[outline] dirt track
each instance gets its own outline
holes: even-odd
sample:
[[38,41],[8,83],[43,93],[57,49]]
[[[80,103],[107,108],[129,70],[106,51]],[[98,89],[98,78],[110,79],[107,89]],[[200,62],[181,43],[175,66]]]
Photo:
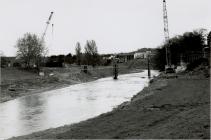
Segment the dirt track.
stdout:
[[31,135],[20,137],[17,138],[22,139],[30,138],[37,139],[48,138],[46,139],[65,138],[92,138],[90,139],[99,138],[137,138],[142,139],[146,138],[150,139],[155,138],[157,139],[162,138],[170,139],[175,138],[184,138],[199,139],[203,138],[210,139],[210,83],[209,78],[204,78],[200,76],[191,76],[184,75],[179,75],[179,79],[172,79],[156,78],[150,86],[138,94],[129,102],[124,103],[111,112],[103,114],[95,118],[76,124],[57,128],[31,134]]

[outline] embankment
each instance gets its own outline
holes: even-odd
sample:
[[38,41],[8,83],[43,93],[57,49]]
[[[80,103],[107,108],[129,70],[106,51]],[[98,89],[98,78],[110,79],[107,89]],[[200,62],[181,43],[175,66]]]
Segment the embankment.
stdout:
[[77,124],[69,125],[53,129],[49,129],[44,131],[38,132],[25,136],[14,138],[12,139],[58,139],[56,138],[64,139],[68,138],[69,139],[83,139],[90,138],[88,139],[103,138],[125,138],[152,139],[154,138],[159,139],[163,138],[168,139],[180,138],[185,139],[199,139],[203,138],[210,139],[210,79],[200,75],[191,75],[188,73],[184,74],[180,74],[176,80],[172,78],[168,79],[160,76],[153,80],[149,87],[146,88],[141,92],[134,96],[130,102],[124,103],[117,108],[110,112]]
[[[44,76],[38,76],[38,74],[24,70],[16,69],[18,68],[1,68],[1,82],[0,86],[1,90],[0,97],[0,103],[3,102],[17,98],[22,96],[29,95],[55,89],[64,87],[75,84],[92,81],[101,78],[105,77],[112,76],[112,66],[104,67],[106,66],[97,67],[93,68],[89,68],[87,74],[81,71],[81,67],[77,66],[73,66],[75,67],[65,68],[47,68],[43,69],[48,73]],[[139,69],[136,69],[132,68],[128,69],[127,67],[122,67],[119,69],[119,73],[122,74],[130,73],[135,72],[140,72],[143,70]]]

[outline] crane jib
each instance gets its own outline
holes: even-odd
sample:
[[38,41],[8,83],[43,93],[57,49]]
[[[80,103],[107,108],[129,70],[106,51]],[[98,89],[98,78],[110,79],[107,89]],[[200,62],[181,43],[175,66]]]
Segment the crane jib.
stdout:
[[48,20],[50,21],[52,17],[53,13],[52,11],[51,14],[52,15],[50,15]]
[[48,24],[49,25],[54,12],[51,12],[50,16],[49,17],[47,22],[45,23],[47,24],[45,29],[42,35],[42,39],[43,41],[46,34],[48,28]]

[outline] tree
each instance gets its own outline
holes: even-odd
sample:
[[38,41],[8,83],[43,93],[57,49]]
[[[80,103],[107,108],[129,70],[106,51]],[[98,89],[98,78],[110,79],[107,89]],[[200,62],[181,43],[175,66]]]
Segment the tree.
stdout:
[[76,54],[76,60],[78,65],[81,65],[82,57],[81,46],[79,42],[78,41],[75,48]]
[[58,55],[57,59],[58,57],[57,61],[62,64],[65,62],[65,55],[61,55],[63,54],[59,55]]
[[96,44],[94,40],[90,40],[92,41],[87,41],[85,48],[85,59],[87,64],[90,65],[94,66],[98,64],[100,60]]
[[70,53],[66,55],[65,58],[65,63],[67,63],[71,64],[72,62],[72,54]]
[[207,40],[208,47],[210,47],[211,49],[211,30],[208,35]]
[[25,65],[26,68],[31,68],[35,65],[38,69],[39,68],[43,58],[46,55],[47,51],[44,45],[44,43],[37,35],[29,33],[25,33],[27,34],[24,34],[23,38],[18,39],[17,44],[15,46],[17,49],[17,57],[21,60],[22,60]]
[[[171,62],[173,65],[177,65],[180,61],[180,57],[183,56],[188,57],[192,54],[198,54],[202,53],[202,51],[205,45],[205,41],[204,30],[197,30],[199,31],[187,32],[182,35],[176,36],[170,39],[169,42],[168,42],[161,46],[157,49],[157,53],[155,57],[156,65],[157,68],[161,70],[164,70],[166,64],[165,55],[165,47],[168,45],[171,53]],[[183,59],[183,61],[187,62],[189,60]]]

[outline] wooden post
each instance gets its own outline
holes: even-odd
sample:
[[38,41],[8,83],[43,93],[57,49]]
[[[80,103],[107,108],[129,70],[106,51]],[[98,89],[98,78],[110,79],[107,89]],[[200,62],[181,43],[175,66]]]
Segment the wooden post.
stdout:
[[87,65],[83,65],[83,72],[86,73],[88,72],[88,66]]
[[117,79],[118,75],[118,66],[116,61],[114,59],[113,69],[114,79]]

